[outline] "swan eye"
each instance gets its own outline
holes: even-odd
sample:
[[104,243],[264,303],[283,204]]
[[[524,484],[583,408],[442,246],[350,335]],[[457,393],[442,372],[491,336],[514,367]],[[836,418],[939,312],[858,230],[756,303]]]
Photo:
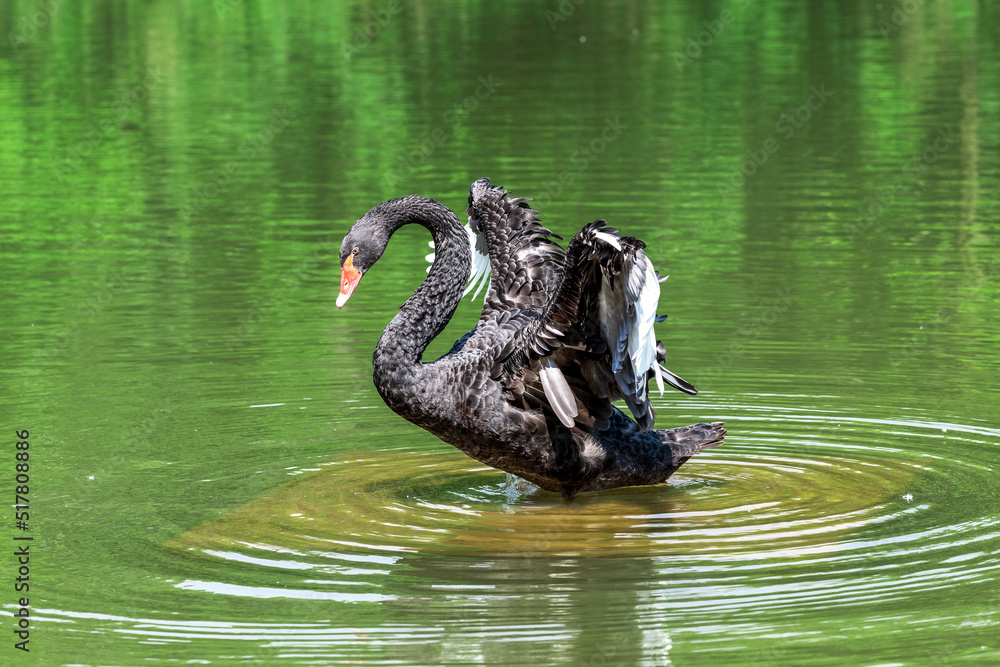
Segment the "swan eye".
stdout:
[[359,248],[355,247],[351,250],[352,255],[357,255],[359,251]]

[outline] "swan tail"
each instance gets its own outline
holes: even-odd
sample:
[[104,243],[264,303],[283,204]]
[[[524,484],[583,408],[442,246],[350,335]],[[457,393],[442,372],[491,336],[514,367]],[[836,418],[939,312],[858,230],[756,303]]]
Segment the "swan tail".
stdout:
[[712,423],[701,423],[657,432],[664,444],[670,448],[672,456],[670,475],[689,459],[699,452],[716,447],[724,443],[724,439],[727,433],[723,422],[714,422]]

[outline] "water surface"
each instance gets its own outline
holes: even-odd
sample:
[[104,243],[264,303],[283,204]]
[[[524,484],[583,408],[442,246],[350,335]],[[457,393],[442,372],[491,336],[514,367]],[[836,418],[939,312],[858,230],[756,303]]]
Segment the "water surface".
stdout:
[[[228,1],[213,3],[11,3],[0,10],[0,250],[4,315],[0,340],[0,403],[11,452],[15,428],[31,430],[31,518],[26,532],[6,513],[9,536],[32,536],[31,654],[2,650],[27,664],[232,664],[941,665],[1000,662],[1000,402],[998,205],[1000,78],[996,10],[982,2],[925,3],[899,14],[896,3],[777,2],[512,3],[273,3]],[[584,495],[571,502],[518,486],[391,414],[371,387],[371,353],[383,327],[425,274],[426,231],[404,228],[343,311],[335,311],[339,241],[353,221],[380,200],[417,192],[461,211],[471,182],[482,175],[535,200],[548,226],[566,237],[598,217],[647,242],[651,261],[670,278],[661,295],[669,367],[703,390],[655,398],[660,427],[723,419],[731,433],[725,445],[691,460],[668,485]],[[477,303],[467,300],[429,354],[443,353],[477,318]],[[17,603],[10,591],[0,602],[9,622]]]

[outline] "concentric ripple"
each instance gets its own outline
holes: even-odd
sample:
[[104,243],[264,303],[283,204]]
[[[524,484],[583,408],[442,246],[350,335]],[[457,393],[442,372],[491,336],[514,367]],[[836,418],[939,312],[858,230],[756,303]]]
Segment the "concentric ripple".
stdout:
[[200,551],[202,555],[287,570],[318,568],[335,553],[361,560],[410,553],[471,556],[554,555],[644,555],[738,567],[823,559],[846,567],[857,558],[874,567],[920,556],[946,559],[967,573],[978,564],[990,573],[998,561],[975,545],[997,539],[997,518],[976,512],[981,503],[964,503],[970,493],[995,492],[989,460],[1000,440],[997,429],[909,417],[891,418],[845,414],[830,410],[771,407],[750,404],[728,406],[733,413],[710,416],[727,422],[731,435],[725,446],[693,458],[667,485],[585,494],[570,503],[540,490],[513,490],[502,475],[444,446],[420,454],[403,450],[360,453],[340,458],[219,519],[185,533],[168,546]]
[[[931,617],[939,631],[1000,626],[1000,521],[994,469],[1000,431],[978,424],[957,424],[911,411],[872,410],[866,414],[836,409],[834,398],[746,397],[741,405],[684,404],[700,417],[660,410],[661,424],[723,419],[731,433],[726,445],[692,459],[668,485],[585,494],[569,502],[524,484],[517,485],[442,444],[423,451],[382,450],[339,457],[224,516],[186,532],[165,546],[184,563],[168,586],[194,596],[223,596],[235,601],[308,605],[306,610],[392,606],[394,618],[413,618],[413,624],[369,624],[346,629],[335,617],[299,616],[300,623],[247,624],[115,619],[116,631],[147,645],[212,638],[255,644],[260,656],[303,656],[408,663],[437,662],[442,644],[475,662],[493,641],[588,646],[580,628],[594,626],[612,641],[634,622],[647,664],[667,664],[672,638],[686,637],[686,645],[749,651],[741,657],[768,663],[781,662],[766,638],[781,637],[794,665],[797,645],[816,640],[803,627],[835,629],[851,634],[908,632]],[[593,607],[595,591],[610,600],[606,613]],[[959,602],[972,596],[985,602],[969,612]],[[538,617],[529,617],[518,601],[529,600]],[[715,630],[725,618],[725,639]]]

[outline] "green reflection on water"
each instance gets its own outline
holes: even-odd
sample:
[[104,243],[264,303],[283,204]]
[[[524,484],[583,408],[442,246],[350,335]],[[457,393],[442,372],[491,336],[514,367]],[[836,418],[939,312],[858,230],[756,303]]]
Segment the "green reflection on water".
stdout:
[[[996,9],[985,4],[784,2],[582,4],[484,3],[282,3],[224,0],[214,3],[6,3],[0,10],[0,258],[3,262],[0,391],[6,428],[32,431],[33,533],[39,552],[32,656],[49,665],[88,659],[96,664],[249,655],[264,662],[362,659],[420,664],[472,660],[647,664],[881,662],[948,665],[961,657],[996,660],[998,603],[995,470],[1000,272],[997,249],[1000,83]],[[661,426],[725,416],[731,427],[726,448],[691,469],[690,485],[661,491],[707,509],[735,487],[760,502],[788,500],[770,495],[754,456],[816,459],[870,446],[859,460],[891,467],[926,459],[926,472],[891,479],[893,502],[910,492],[927,511],[906,513],[885,499],[862,505],[886,520],[832,536],[833,546],[872,541],[878,570],[845,560],[841,594],[795,608],[796,587],[837,590],[836,568],[824,561],[809,569],[790,556],[747,571],[724,565],[685,579],[656,551],[637,558],[634,551],[667,529],[652,518],[635,540],[608,517],[630,501],[643,517],[662,505],[634,492],[586,504],[597,544],[621,544],[628,556],[536,554],[487,560],[428,550],[372,574],[325,574],[337,594],[376,588],[386,601],[346,602],[209,593],[186,581],[281,589],[288,570],[163,546],[281,489],[291,472],[318,467],[350,452],[403,448],[407,456],[385,462],[383,480],[408,479],[410,455],[433,455],[440,483],[413,489],[418,500],[434,504],[454,492],[514,518],[483,528],[485,543],[549,510],[545,498],[508,503],[498,473],[453,474],[469,461],[389,413],[370,387],[370,353],[385,323],[424,275],[427,233],[405,228],[344,311],[334,313],[339,239],[353,221],[377,201],[417,191],[461,211],[469,183],[483,175],[536,200],[548,225],[566,237],[597,217],[645,240],[656,267],[672,276],[662,292],[669,367],[707,391],[694,403],[679,395],[662,399]],[[833,428],[839,414],[952,426],[935,438],[902,434],[904,426]],[[926,561],[886,546],[908,536],[946,533],[955,530]],[[477,319],[470,300],[428,354],[440,354]],[[267,624],[260,637],[224,638],[205,630],[213,622]],[[299,620],[320,632],[317,642],[283,646],[273,640]],[[189,622],[191,636],[158,635],[135,620]],[[380,514],[375,491],[337,531]],[[866,585],[883,594],[878,571],[900,586],[896,600],[865,595]],[[810,428],[783,415],[827,410]],[[433,529],[437,520],[411,510],[413,529]],[[835,477],[803,487],[851,489]],[[724,485],[708,473],[741,466]],[[946,587],[920,577],[938,567]],[[738,602],[713,607],[716,590]],[[821,497],[799,519],[824,508]]]

